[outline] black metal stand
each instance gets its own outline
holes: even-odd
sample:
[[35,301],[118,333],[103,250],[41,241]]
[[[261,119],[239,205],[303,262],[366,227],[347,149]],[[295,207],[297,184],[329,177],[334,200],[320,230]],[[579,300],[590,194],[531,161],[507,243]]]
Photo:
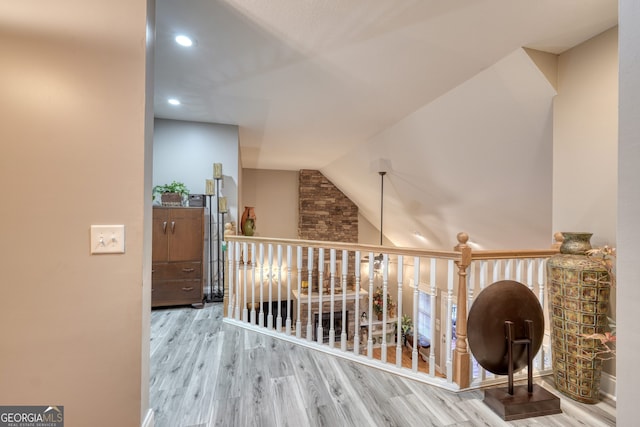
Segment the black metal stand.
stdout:
[[213,195],[207,194],[209,210],[209,217],[208,240],[209,249],[208,254],[208,286],[207,291],[205,297],[205,302],[212,302],[212,293],[213,271],[212,267],[213,267],[212,239],[212,199]]
[[[220,277],[221,250],[220,225],[219,220],[216,226],[216,272],[216,286],[212,298],[212,302],[222,302],[224,297],[224,282],[221,286]],[[214,178],[216,182],[216,193],[217,197],[216,210],[216,220],[218,220],[220,215],[219,207],[220,189],[220,178]]]
[[[505,321],[505,337],[507,341],[508,371],[508,389],[498,388],[485,390],[484,402],[496,413],[507,421],[561,413],[559,398],[541,387],[533,383],[533,353],[532,349],[533,335],[533,321],[525,319],[525,338],[515,339],[514,323],[510,321]],[[519,386],[514,388],[513,379],[513,349],[514,345],[525,345],[527,349],[527,366],[528,372],[527,387]]]
[[222,299],[224,296],[225,265],[224,258],[225,249],[224,234],[224,220],[225,212],[221,212],[221,232],[222,234],[221,245],[219,249],[219,256],[221,263],[221,267],[219,275],[220,286],[219,286],[221,297]]

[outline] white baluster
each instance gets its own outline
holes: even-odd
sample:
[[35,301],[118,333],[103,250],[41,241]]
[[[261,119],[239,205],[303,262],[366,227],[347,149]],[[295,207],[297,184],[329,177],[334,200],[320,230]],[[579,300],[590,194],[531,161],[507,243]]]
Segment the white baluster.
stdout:
[[341,350],[346,352],[347,348],[348,331],[349,323],[347,317],[347,310],[346,312],[347,300],[346,298],[347,294],[347,285],[348,263],[348,251],[343,249],[342,254],[342,316],[341,341]]
[[324,272],[324,248],[319,248],[318,266],[319,272],[319,279],[318,286],[319,290],[318,313],[318,325],[316,329],[317,337],[317,342],[321,344],[323,343],[323,327],[322,323],[323,311],[323,294]]
[[516,268],[515,266],[516,272],[516,278],[515,280],[520,283],[524,282],[523,281],[522,276],[522,259],[518,258],[515,262],[516,264]]
[[370,360],[373,356],[373,340],[372,336],[373,308],[374,282],[374,267],[373,269],[374,256],[373,252],[369,252],[369,286],[368,309],[368,329],[367,352],[367,356]]
[[513,259],[507,259],[505,262],[505,277],[504,275],[505,280],[512,280],[512,273]]
[[[297,277],[298,287],[297,285],[298,292],[296,316],[296,338],[301,339],[301,331],[302,327],[301,322],[301,303],[302,295],[301,291],[302,289],[301,285],[302,279],[302,247],[297,245],[297,255],[296,259],[297,265]],[[308,286],[307,288],[307,292],[311,292]]]
[[387,340],[386,333],[387,335],[388,307],[387,301],[388,289],[388,254],[384,253],[383,256],[383,310],[382,333],[381,358],[382,363],[387,363]]
[[413,293],[413,334],[412,357],[412,370],[417,373],[418,367],[418,322],[419,300],[419,291],[420,269],[420,258],[416,256],[414,259],[413,274],[414,272],[413,284],[414,288]]
[[308,272],[308,298],[307,309],[308,313],[307,318],[307,335],[306,337],[308,341],[311,341],[313,336],[312,327],[312,299],[311,297],[313,285],[312,277],[313,279],[313,257],[314,251],[312,247],[308,247],[308,260],[307,264]]
[[[538,267],[536,277],[537,277],[538,291],[538,298],[544,313],[545,307],[545,259],[538,259],[537,262]],[[536,365],[539,370],[543,370],[546,369],[545,364],[545,360],[546,348],[543,344],[540,349],[540,350],[536,356]],[[543,333],[543,341],[544,339],[544,331]]]
[[251,259],[252,267],[252,281],[251,304],[252,306],[251,310],[251,314],[250,318],[251,320],[251,324],[256,325],[255,295],[256,275],[256,244],[252,242],[251,247],[252,261]]
[[453,378],[452,365],[452,312],[453,298],[454,276],[454,260],[448,260],[448,273],[447,296],[446,325],[446,370],[448,382],[452,382]]
[[273,329],[273,292],[273,246],[270,242],[267,247],[268,253],[268,262],[267,269],[268,279],[268,304],[267,327],[269,329]]
[[431,258],[430,264],[430,287],[429,291],[430,295],[430,307],[431,311],[430,326],[431,333],[429,337],[430,343],[431,345],[429,355],[429,373],[432,377],[435,376],[435,357],[436,351],[440,351],[440,341],[439,336],[436,336],[436,326],[435,319],[436,321],[437,283],[437,261],[435,258]]
[[242,319],[244,322],[248,322],[247,292],[248,272],[248,243],[243,241],[243,250],[244,254],[243,261],[243,300]]
[[501,265],[500,260],[493,260],[493,266],[492,270],[493,272],[492,277],[493,275],[492,283],[494,283],[500,280]]
[[398,262],[397,277],[398,281],[397,310],[397,329],[396,333],[398,338],[396,344],[396,366],[401,369],[402,365],[402,347],[403,343],[402,334],[402,319],[403,277],[403,256],[399,254],[398,258]]
[[292,320],[291,317],[291,291],[292,269],[292,247],[289,245],[287,245],[287,297],[287,302],[286,306],[287,314],[285,325],[285,333],[290,336],[291,333]]
[[[480,288],[480,292],[485,289],[488,279],[488,262],[483,259],[480,263],[479,282]],[[480,366],[479,369],[479,378],[482,383],[486,378],[487,372],[484,368]],[[471,308],[471,304],[469,307]],[[475,358],[472,359],[475,360]]]
[[329,344],[330,348],[333,348],[335,343],[335,321],[334,317],[335,305],[335,272],[336,252],[334,248],[330,248],[330,309],[329,316],[330,320],[329,339]]
[[233,242],[229,242],[229,269],[228,292],[228,303],[227,314],[228,318],[233,318],[233,302],[234,298],[233,291],[233,285],[234,273],[233,269],[234,263],[234,247],[239,243]]
[[264,244],[260,243],[259,247],[260,263],[260,284],[259,282],[260,290],[260,296],[259,319],[259,327],[265,327],[264,306],[264,272],[265,268],[264,257]]
[[235,308],[235,312],[234,317],[236,320],[240,320],[240,311],[239,307],[240,301],[240,264],[241,258],[240,254],[241,246],[239,243],[235,248],[236,272],[237,278],[235,282],[236,286],[235,296],[236,294],[235,303],[236,303]]
[[353,351],[355,355],[359,355],[360,335],[360,282],[361,278],[360,273],[360,268],[361,256],[360,251],[355,251],[355,265],[354,269],[355,273],[355,320],[354,343],[354,347]]
[[[475,261],[471,261],[469,268],[470,273],[466,276],[467,286],[467,307],[470,308],[473,302],[475,292],[476,280],[476,269],[477,265]],[[472,354],[469,360],[469,383],[471,384],[473,381],[473,365],[474,359]]]
[[275,279],[277,287],[277,306],[276,329],[280,333],[282,329],[282,297],[281,293],[282,288],[281,284],[282,262],[283,253],[282,249],[282,245],[277,245],[277,268],[275,272],[272,271],[272,276],[276,274]]

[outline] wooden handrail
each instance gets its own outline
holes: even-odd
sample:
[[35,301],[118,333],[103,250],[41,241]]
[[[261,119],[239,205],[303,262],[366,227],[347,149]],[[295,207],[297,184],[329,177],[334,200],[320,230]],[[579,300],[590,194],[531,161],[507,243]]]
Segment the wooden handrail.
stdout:
[[472,252],[471,257],[472,260],[483,260],[506,259],[516,259],[539,258],[549,257],[559,253],[559,249],[542,249],[540,250],[494,250],[476,251]]

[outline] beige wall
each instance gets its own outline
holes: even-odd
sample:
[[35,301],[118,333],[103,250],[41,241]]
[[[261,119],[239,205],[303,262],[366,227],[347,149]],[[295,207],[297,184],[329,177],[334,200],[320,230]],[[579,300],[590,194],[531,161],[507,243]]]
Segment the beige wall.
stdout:
[[618,79],[617,28],[614,28],[560,55],[558,63],[558,93],[554,105],[553,186],[553,231],[586,231],[593,232],[592,244],[600,246],[606,244],[615,246],[616,238],[617,161]]
[[254,206],[257,218],[255,235],[261,237],[271,237],[297,239],[298,221],[298,171],[263,170],[253,169],[243,169],[242,193],[242,201],[238,208],[240,217],[245,206]]
[[[594,233],[591,241],[593,246],[610,245],[616,247],[618,148],[618,54],[618,29],[614,28],[560,55],[558,61],[558,94],[554,102],[553,202],[553,231],[588,231]],[[615,361],[607,361],[604,366],[605,372],[616,375]],[[616,294],[614,289],[611,300],[611,316],[615,318]],[[607,392],[616,393],[607,385]]]
[[[150,175],[145,162],[145,41],[147,2],[143,0],[27,2],[3,2],[0,6],[0,89],[4,100],[0,103],[2,154],[0,158],[0,178],[6,185],[0,216],[0,321],[2,336],[0,347],[0,404],[64,405],[66,426],[137,426],[146,410],[146,360],[141,341],[148,338],[148,317],[149,281],[146,214],[149,210],[146,184]],[[124,224],[126,228],[126,254],[90,256],[89,231],[91,224]]]
[[640,216],[640,167],[640,120],[640,58],[638,54],[638,40],[640,40],[640,8],[637,0],[620,0],[619,5],[620,14],[619,70],[620,97],[619,108],[619,152],[618,223],[617,236],[618,248],[617,269],[619,303],[617,312],[618,322],[618,339],[617,370],[621,374],[617,376],[617,426],[630,426],[637,425],[638,411],[637,407],[638,385],[640,381],[640,371],[637,367],[640,350],[640,330],[637,325],[638,319],[637,312],[640,305],[640,269],[638,243],[640,239],[640,229],[638,225]]

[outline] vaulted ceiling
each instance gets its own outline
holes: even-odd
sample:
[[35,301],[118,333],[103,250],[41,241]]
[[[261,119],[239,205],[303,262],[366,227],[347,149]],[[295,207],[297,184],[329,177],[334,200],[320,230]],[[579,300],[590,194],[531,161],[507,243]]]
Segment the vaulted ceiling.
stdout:
[[[514,245],[509,236],[526,222],[525,235],[538,236],[546,240],[524,239],[532,244],[549,240],[550,219],[538,219],[539,214],[550,215],[551,100],[555,94],[553,85],[546,81],[522,48],[558,54],[617,24],[617,0],[395,0],[218,0],[157,0],[155,111],[156,117],[239,125],[242,167],[280,170],[319,169],[358,204],[363,215],[374,224],[379,222],[380,179],[377,171],[383,166],[388,172],[385,199],[385,235],[398,246],[447,247],[454,232],[472,227],[482,244],[490,247]],[[515,191],[527,191],[533,199],[513,206],[504,205]],[[187,34],[196,41],[188,50],[173,42],[177,34]],[[183,104],[177,108],[166,103],[169,97],[179,98]],[[504,213],[495,217],[497,205]],[[514,159],[524,159],[520,168]]]

